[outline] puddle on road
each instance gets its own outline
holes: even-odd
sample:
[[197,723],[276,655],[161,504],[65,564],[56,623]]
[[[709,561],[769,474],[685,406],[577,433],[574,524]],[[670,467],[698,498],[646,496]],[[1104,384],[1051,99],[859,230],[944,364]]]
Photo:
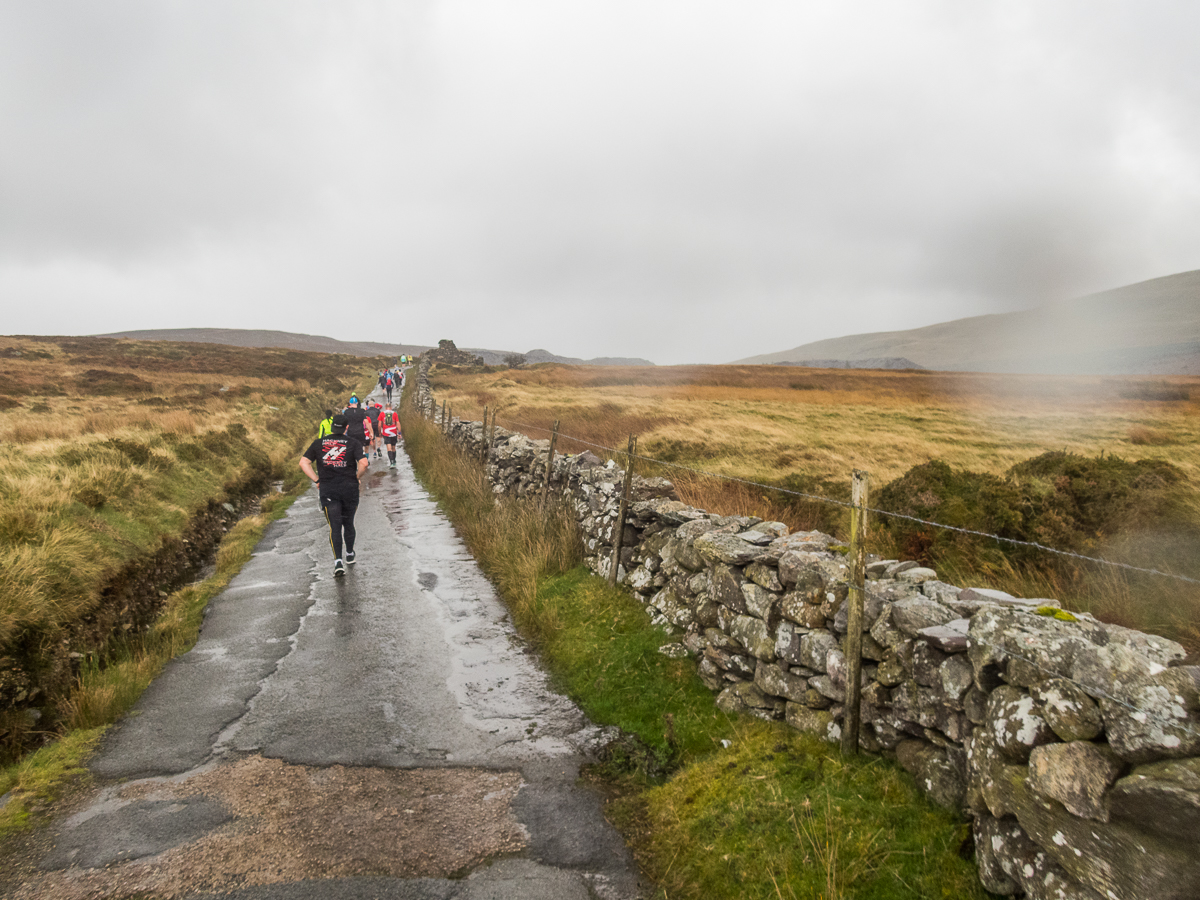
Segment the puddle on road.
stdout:
[[397,769],[334,766],[326,768],[292,765],[255,755],[205,769],[185,780],[135,782],[116,789],[116,799],[180,805],[200,799],[229,811],[228,821],[211,831],[150,858],[32,875],[12,896],[18,900],[78,900],[127,896],[144,892],[170,896],[248,886],[363,875],[402,877],[446,877],[479,865],[487,859],[524,849],[528,836],[511,809],[523,781],[519,772],[473,768]]
[[435,573],[423,572],[418,575],[418,582],[425,590],[433,590],[436,586],[438,582],[438,577]]

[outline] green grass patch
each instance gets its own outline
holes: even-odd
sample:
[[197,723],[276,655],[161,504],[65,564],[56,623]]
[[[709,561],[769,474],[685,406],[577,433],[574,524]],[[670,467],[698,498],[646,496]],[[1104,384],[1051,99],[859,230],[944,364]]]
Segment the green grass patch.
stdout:
[[32,812],[42,805],[54,801],[67,781],[76,776],[85,774],[82,763],[103,733],[103,727],[73,732],[31,754],[19,763],[0,769],[0,793],[9,794],[8,800],[0,811],[0,836],[27,823]]
[[639,799],[650,871],[668,896],[682,898],[753,898],[890,900],[987,898],[971,863],[958,854],[968,837],[968,827],[926,801],[908,774],[880,758],[843,759],[832,746],[780,724],[741,720],[731,748],[694,760],[666,784],[651,788]]
[[528,615],[535,619],[553,619],[558,625],[542,646],[543,654],[559,686],[579,703],[593,721],[616,726],[637,737],[652,756],[644,761],[637,757],[637,748],[614,748],[615,753],[629,753],[639,769],[648,775],[661,774],[683,759],[711,752],[734,732],[730,718],[715,707],[712,693],[699,681],[693,659],[670,659],[657,649],[671,639],[651,624],[644,608],[624,591],[615,588],[580,566],[564,574],[542,580]]

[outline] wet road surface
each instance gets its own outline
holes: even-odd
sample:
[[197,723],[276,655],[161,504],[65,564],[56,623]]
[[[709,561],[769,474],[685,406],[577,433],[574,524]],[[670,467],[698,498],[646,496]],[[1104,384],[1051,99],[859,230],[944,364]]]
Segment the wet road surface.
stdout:
[[284,519],[270,526],[250,562],[208,609],[199,641],[191,651],[168,665],[129,716],[109,733],[90,767],[100,787],[55,828],[55,846],[14,897],[224,896],[286,900],[290,898],[630,898],[643,896],[634,865],[621,838],[603,819],[600,798],[578,782],[579,768],[606,736],[565,698],[555,693],[511,626],[505,609],[450,526],[418,483],[402,452],[395,470],[373,459],[356,519],[358,560],[343,578],[332,578],[332,556],[314,488],[300,498]]

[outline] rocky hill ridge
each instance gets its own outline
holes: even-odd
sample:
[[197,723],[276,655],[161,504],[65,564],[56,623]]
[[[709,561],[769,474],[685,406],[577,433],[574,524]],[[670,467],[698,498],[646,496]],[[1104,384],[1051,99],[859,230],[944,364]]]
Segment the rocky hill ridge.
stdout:
[[[360,356],[384,356],[417,355],[433,349],[435,345],[362,341],[343,341],[323,336],[272,330],[217,328],[185,328],[135,330],[97,335],[103,337],[223,344],[244,347],[279,348]],[[556,355],[540,348],[523,354],[530,363],[554,362],[572,365],[629,365],[652,366],[654,362],[638,358],[602,357],[587,360]],[[506,356],[519,355],[514,351],[477,348],[462,348],[462,352],[481,358],[486,366],[503,364]]]

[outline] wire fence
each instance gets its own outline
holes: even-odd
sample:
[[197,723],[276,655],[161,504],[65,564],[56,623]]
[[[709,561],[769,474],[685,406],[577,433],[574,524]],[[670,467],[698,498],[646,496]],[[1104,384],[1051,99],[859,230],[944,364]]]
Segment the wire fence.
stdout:
[[[878,516],[906,521],[952,532],[991,539],[1002,543],[1034,549],[1042,552],[1128,571],[1171,579],[1184,583],[1200,585],[1200,579],[1161,570],[1055,548],[1043,544],[946,524],[905,514],[868,506],[865,511]],[[850,502],[754,481],[674,463],[635,453],[633,459],[702,476],[736,483],[782,494],[849,509],[855,506]],[[614,454],[626,455],[624,451],[560,433],[559,438]],[[510,420],[508,424],[522,428],[553,433],[544,427]]]

